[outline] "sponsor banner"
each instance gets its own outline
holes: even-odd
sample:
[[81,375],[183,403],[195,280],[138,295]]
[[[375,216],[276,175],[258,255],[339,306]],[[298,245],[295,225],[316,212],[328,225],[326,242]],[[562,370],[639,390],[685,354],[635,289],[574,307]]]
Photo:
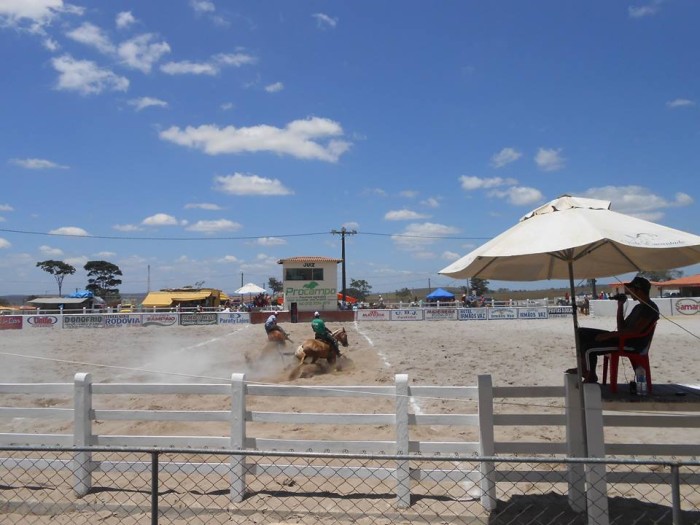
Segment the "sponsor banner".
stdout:
[[0,315],[0,330],[18,329],[22,329],[23,325],[23,317],[18,315]]
[[359,309],[356,314],[357,321],[390,321],[390,311],[386,310],[377,310]]
[[59,320],[58,316],[52,315],[36,315],[27,317],[27,325],[34,328],[47,328],[60,327]]
[[390,310],[390,320],[395,321],[412,321],[423,320],[423,309],[405,309],[403,310]]
[[683,315],[694,315],[700,312],[700,302],[695,299],[689,298],[684,298],[675,301],[674,310],[679,313]]
[[178,314],[174,313],[154,313],[150,314],[142,314],[142,326],[172,326],[178,324]]
[[250,323],[250,314],[246,312],[233,312],[229,313],[218,313],[218,324],[245,324]]
[[111,327],[121,327],[126,326],[131,327],[138,326],[138,327],[142,326],[142,315],[138,314],[109,314],[104,316],[104,326],[108,328]]
[[551,318],[568,317],[573,315],[572,312],[571,306],[559,306],[555,307],[547,307],[548,317]]
[[425,320],[452,320],[457,319],[457,310],[453,308],[448,309],[438,308],[427,308],[424,315]]
[[104,325],[104,315],[63,315],[63,328],[102,328]]
[[517,308],[492,307],[487,309],[488,311],[488,316],[489,320],[503,320],[518,319]]
[[193,326],[214,325],[218,324],[218,314],[214,312],[210,312],[206,313],[186,313],[180,314],[180,324],[183,326]]
[[467,308],[458,310],[458,320],[488,320],[488,308],[482,307],[480,308]]
[[546,307],[529,307],[527,308],[518,308],[518,319],[548,319],[548,312]]

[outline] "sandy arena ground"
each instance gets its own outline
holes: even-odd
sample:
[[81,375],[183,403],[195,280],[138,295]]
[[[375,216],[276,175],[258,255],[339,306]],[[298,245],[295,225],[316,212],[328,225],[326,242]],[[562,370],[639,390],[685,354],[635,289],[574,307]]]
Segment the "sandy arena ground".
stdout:
[[[338,367],[306,365],[300,377],[290,370],[291,354],[282,359],[275,351],[266,351],[266,337],[262,325],[194,327],[152,327],[96,329],[33,329],[0,331],[0,383],[35,382],[72,382],[76,372],[91,372],[94,382],[185,383],[229,383],[232,373],[245,372],[247,380],[263,383],[307,385],[390,385],[398,373],[408,374],[411,385],[475,386],[478,374],[491,374],[494,386],[562,386],[565,369],[575,365],[572,319],[535,320],[328,323],[331,330],[342,326],[349,332],[349,345]],[[666,383],[700,385],[700,315],[660,320],[652,347],[651,357],[654,385]],[[114,396],[115,400],[100,400],[100,408],[195,410],[227,410],[229,401],[220,397],[172,396],[166,398]],[[228,424],[207,423],[190,426],[172,422],[106,422],[119,424],[109,428],[109,433],[179,435],[227,435]],[[280,432],[295,439],[380,439],[377,434],[367,435],[367,429],[350,426],[309,430],[300,425],[265,429],[259,436],[273,436]],[[0,421],[0,432],[72,432],[72,425],[63,421]],[[643,441],[659,443],[700,443],[700,429],[645,429]],[[497,440],[561,440],[561,430],[548,427],[523,429],[507,427],[498,431]],[[302,408],[295,399],[285,400],[266,398],[253,408],[257,410],[280,410],[280,403],[286,403],[286,409],[307,412],[328,412],[328,400],[321,398],[306,399]],[[309,323],[282,324],[296,344],[313,336]],[[373,406],[342,406],[340,412],[392,412],[391,401]],[[613,329],[614,318],[582,317],[580,325]],[[624,442],[640,442],[637,429],[611,433],[609,439]],[[547,413],[547,405],[529,406],[525,403],[504,407],[503,412],[534,411]],[[70,401],[40,397],[32,401],[35,406],[71,406]],[[27,400],[17,396],[2,396],[2,406],[27,406]],[[620,384],[631,380],[631,371],[626,361],[621,367]],[[417,399],[418,409],[430,409],[432,401]],[[553,400],[548,407],[560,413],[563,400]],[[108,425],[103,422],[94,431],[106,434]],[[297,344],[287,346],[288,355]],[[456,437],[448,428],[446,437]],[[458,434],[468,440],[475,436]],[[470,411],[460,406],[457,411]]]

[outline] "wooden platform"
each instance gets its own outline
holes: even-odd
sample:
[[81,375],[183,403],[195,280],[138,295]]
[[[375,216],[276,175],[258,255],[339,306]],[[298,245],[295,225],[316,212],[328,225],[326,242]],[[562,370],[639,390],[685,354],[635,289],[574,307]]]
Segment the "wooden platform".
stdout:
[[686,411],[691,412],[700,411],[700,385],[660,384],[653,384],[653,393],[644,397],[630,394],[629,384],[619,384],[616,394],[611,392],[609,385],[601,385],[601,392],[604,410],[677,411]]

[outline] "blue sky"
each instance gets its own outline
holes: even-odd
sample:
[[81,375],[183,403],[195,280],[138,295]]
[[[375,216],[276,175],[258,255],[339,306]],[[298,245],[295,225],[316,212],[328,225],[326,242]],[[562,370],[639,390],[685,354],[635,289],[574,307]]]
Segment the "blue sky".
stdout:
[[[262,1],[185,0],[121,1],[0,0],[1,121],[0,132],[0,295],[57,293],[55,279],[34,266],[39,260],[64,260],[78,269],[64,281],[64,291],[85,287],[85,262],[106,259],[123,269],[122,293],[156,289],[197,284],[233,291],[244,281],[264,285],[270,276],[281,280],[280,258],[308,255],[341,257],[340,237],[329,232],[345,227],[358,232],[346,240],[347,279],[365,279],[375,292],[464,284],[436,273],[446,265],[511,226],[527,211],[564,193],[611,200],[613,209],[698,234],[697,176],[700,162],[698,2],[692,0],[485,2],[439,1]],[[491,283],[516,288],[547,287],[546,283]]]

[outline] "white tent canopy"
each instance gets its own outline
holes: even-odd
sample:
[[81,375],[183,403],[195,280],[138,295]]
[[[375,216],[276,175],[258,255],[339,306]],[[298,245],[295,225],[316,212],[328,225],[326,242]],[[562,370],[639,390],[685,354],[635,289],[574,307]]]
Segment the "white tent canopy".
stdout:
[[233,293],[237,295],[243,295],[254,294],[256,295],[261,293],[265,293],[266,291],[265,289],[253,283],[248,283],[233,292]]

